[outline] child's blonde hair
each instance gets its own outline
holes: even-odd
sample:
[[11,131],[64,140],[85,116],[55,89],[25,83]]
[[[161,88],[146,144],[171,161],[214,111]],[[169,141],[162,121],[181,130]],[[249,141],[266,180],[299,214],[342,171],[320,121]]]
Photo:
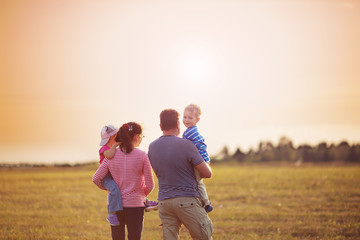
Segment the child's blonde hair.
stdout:
[[194,104],[190,104],[184,108],[186,109],[184,110],[187,110],[196,114],[197,117],[201,117],[200,116],[202,112],[201,111],[201,109],[198,105]]

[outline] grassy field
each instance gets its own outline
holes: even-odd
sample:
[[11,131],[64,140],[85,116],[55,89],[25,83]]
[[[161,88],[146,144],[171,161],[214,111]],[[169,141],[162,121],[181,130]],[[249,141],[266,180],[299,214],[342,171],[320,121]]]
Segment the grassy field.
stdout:
[[[214,209],[210,214],[215,230],[213,236],[215,240],[246,239],[360,239],[360,166],[272,166],[256,165],[252,166],[238,165],[213,165],[213,178],[205,181]],[[0,239],[111,239],[110,229],[106,219],[106,192],[99,189],[90,181],[98,165],[91,166],[60,168],[50,167],[19,169],[21,168],[0,169]],[[145,213],[143,240],[153,240],[162,239],[160,223],[157,212]],[[190,239],[186,229],[182,228],[181,239]],[[155,201],[158,187],[148,198]]]

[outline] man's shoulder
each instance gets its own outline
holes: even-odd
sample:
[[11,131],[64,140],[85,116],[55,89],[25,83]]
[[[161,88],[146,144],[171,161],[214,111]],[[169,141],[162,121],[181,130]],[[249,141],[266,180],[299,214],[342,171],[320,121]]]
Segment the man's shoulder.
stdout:
[[151,144],[159,142],[168,141],[175,141],[182,138],[180,138],[180,137],[172,135],[168,135],[170,136],[161,136],[153,141],[152,143],[151,141]]
[[157,143],[159,141],[160,137],[156,139],[151,142],[150,142],[149,146],[153,145]]
[[162,136],[160,137],[149,144],[149,148],[151,148],[153,146],[161,145],[165,144],[169,144],[173,143],[179,145],[177,146],[186,145],[191,145],[193,144],[190,140],[176,136]]

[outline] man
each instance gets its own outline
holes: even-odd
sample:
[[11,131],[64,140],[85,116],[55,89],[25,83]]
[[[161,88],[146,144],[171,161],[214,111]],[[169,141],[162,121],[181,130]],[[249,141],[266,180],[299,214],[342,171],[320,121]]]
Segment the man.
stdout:
[[159,216],[161,220],[164,240],[177,240],[179,236],[179,231],[182,224],[188,229],[193,239],[201,239],[208,240],[212,239],[213,225],[206,212],[200,199],[200,195],[197,189],[197,183],[194,172],[194,167],[199,171],[202,178],[210,178],[212,174],[210,167],[205,162],[196,147],[191,141],[184,139],[178,137],[180,130],[179,114],[176,110],[170,109],[166,109],[161,112],[160,117],[160,127],[163,132],[163,136],[152,142],[149,147],[148,155],[152,166],[158,179],[159,187],[158,199],[159,201]]

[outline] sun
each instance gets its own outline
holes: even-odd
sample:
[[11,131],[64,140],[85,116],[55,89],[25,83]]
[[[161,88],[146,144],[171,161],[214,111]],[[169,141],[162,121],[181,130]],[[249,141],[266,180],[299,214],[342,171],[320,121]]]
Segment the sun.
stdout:
[[181,64],[181,73],[182,79],[186,82],[193,84],[200,84],[209,83],[214,77],[214,70],[212,57],[210,52],[203,49],[197,49],[191,48],[190,47],[191,51],[184,52],[182,56],[180,66]]
[[185,70],[188,76],[189,75],[191,77],[199,77],[204,76],[207,67],[205,62],[199,59],[191,59],[186,63]]
[[189,86],[189,85],[198,87],[202,86],[207,87],[213,87],[216,83],[219,78],[219,66],[218,62],[221,58],[212,43],[212,42],[207,39],[198,37],[186,37],[188,38],[178,39],[174,44],[175,54],[173,55],[176,72],[174,74],[178,80],[181,85]]

